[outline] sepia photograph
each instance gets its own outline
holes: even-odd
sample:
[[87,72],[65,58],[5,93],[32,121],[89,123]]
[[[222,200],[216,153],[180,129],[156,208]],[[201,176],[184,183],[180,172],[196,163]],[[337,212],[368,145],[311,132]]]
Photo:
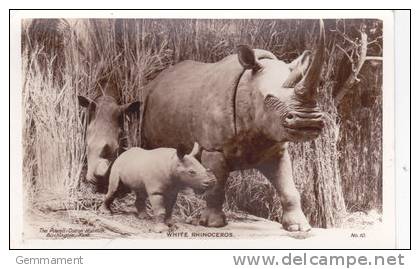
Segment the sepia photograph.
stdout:
[[234,248],[388,248],[394,246],[394,215],[392,190],[393,174],[383,163],[389,156],[383,144],[393,140],[393,130],[383,126],[391,121],[393,110],[384,110],[384,97],[393,95],[393,85],[383,83],[392,70],[384,68],[384,63],[392,60],[392,56],[383,52],[394,36],[385,30],[384,17],[362,17],[300,16],[297,11],[293,18],[181,17],[71,17],[43,18],[39,16],[20,18],[14,27],[16,32],[19,68],[16,77],[20,99],[15,100],[21,112],[21,153],[10,157],[21,160],[20,177],[10,176],[16,187],[11,193],[20,204],[11,204],[11,214],[19,220],[13,230],[13,247],[56,248]]

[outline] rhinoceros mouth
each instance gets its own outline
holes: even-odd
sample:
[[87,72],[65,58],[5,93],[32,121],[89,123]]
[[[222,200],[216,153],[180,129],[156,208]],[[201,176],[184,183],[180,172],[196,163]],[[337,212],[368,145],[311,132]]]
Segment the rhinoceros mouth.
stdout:
[[294,112],[289,113],[284,121],[283,125],[287,133],[300,140],[302,139],[306,140],[315,138],[321,133],[324,126],[323,113],[310,113]]
[[322,130],[321,128],[307,127],[301,127],[297,128],[285,127],[286,131],[290,134],[294,136],[298,136],[311,138],[312,137],[316,137],[320,134]]
[[317,138],[320,134],[322,130],[323,129],[311,127],[303,127],[295,128],[285,127],[288,139],[291,141],[297,141],[295,142],[302,141],[309,141]]
[[285,126],[286,130],[297,132],[321,132],[322,130],[322,128],[316,127],[286,127]]

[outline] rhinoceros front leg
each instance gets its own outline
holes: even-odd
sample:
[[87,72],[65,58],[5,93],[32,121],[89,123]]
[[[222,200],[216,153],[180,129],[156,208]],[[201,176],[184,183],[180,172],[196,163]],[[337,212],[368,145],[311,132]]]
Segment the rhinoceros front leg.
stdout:
[[279,194],[283,210],[282,223],[283,228],[289,231],[309,231],[311,228],[301,208],[300,195],[293,180],[291,160],[287,148],[286,148],[276,156],[260,165],[258,168],[274,186]]
[[210,152],[203,150],[201,158],[201,161],[204,166],[212,171],[216,177],[217,181],[214,187],[206,192],[205,198],[207,206],[201,213],[199,223],[201,225],[211,227],[221,227],[227,224],[225,215],[222,209],[225,198],[225,192],[224,188],[225,186],[226,180],[229,174],[225,159],[222,153],[218,152]]

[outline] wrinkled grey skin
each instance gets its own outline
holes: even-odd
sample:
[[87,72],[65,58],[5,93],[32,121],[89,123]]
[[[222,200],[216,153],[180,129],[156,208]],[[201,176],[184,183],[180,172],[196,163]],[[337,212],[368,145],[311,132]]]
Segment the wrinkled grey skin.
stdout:
[[110,166],[122,150],[120,146],[120,140],[123,129],[123,117],[124,113],[139,112],[140,106],[140,102],[134,102],[123,105],[118,105],[116,100],[110,96],[101,96],[93,100],[83,96],[78,96],[79,105],[88,109],[88,124],[86,133],[87,155],[87,166],[88,166],[86,178],[88,182],[93,184],[98,192],[104,192],[108,183],[108,175]]
[[217,178],[217,185],[206,195],[207,208],[201,212],[200,224],[213,227],[226,226],[226,219],[222,209],[225,197],[224,186],[230,171],[254,168],[259,170],[274,186],[280,196],[283,209],[282,226],[289,231],[307,231],[311,228],[301,209],[300,196],[294,184],[290,157],[288,151],[288,141],[307,141],[315,139],[321,132],[324,125],[323,115],[319,110],[316,100],[316,91],[323,62],[325,33],[322,20],[320,23],[320,37],[314,54],[307,50],[290,64],[278,60],[272,53],[262,50],[253,50],[246,46],[238,46],[238,55],[231,55],[215,63],[203,63],[191,61],[184,61],[164,71],[149,85],[144,107],[142,126],[142,143],[144,148],[169,147],[182,143],[191,147],[196,140],[204,149],[201,156],[202,164],[213,171]]
[[153,210],[155,222],[154,229],[155,232],[161,232],[167,230],[169,226],[173,226],[172,215],[172,210],[177,198],[178,192],[186,187],[190,187],[199,193],[202,193],[215,184],[216,180],[214,174],[207,170],[195,157],[200,152],[199,145],[195,143],[192,151],[188,155],[185,147],[179,146],[176,150],[171,148],[159,148],[152,150],[146,150],[139,148],[132,148],[121,154],[115,161],[110,172],[108,192],[104,202],[104,209],[111,213],[111,205],[115,197],[120,182],[136,193],[136,200],[135,204],[140,218],[144,217],[146,206],[145,201],[148,196]]

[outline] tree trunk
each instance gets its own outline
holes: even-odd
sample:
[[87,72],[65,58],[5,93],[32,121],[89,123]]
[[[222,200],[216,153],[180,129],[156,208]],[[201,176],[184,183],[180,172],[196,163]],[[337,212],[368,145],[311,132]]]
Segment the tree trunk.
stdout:
[[320,91],[324,93],[320,99],[321,109],[326,112],[326,125],[320,137],[313,141],[302,143],[290,143],[290,150],[292,158],[294,176],[295,182],[301,193],[302,206],[305,214],[313,226],[326,228],[339,225],[341,217],[346,214],[346,208],[341,185],[341,178],[339,166],[339,156],[338,147],[339,127],[337,123],[337,111],[335,110],[334,101],[331,94],[332,90],[332,85],[328,84]]

